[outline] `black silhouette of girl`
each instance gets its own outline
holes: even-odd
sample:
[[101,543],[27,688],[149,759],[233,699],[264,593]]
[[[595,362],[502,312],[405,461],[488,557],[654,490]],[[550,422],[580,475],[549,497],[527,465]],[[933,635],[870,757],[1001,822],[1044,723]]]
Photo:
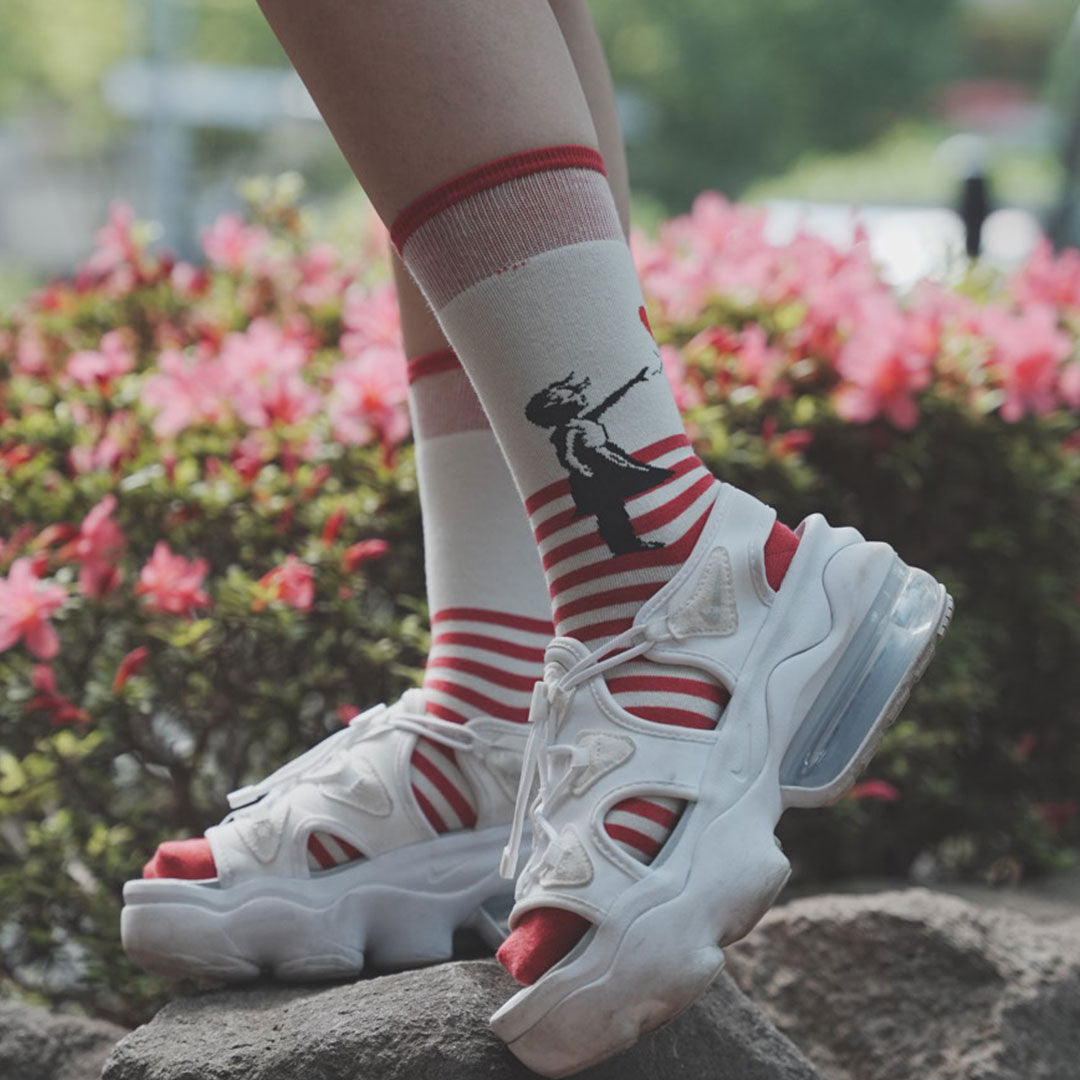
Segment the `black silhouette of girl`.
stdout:
[[644,366],[637,374],[610,394],[597,406],[589,410],[585,392],[591,386],[588,376],[575,383],[573,372],[533,395],[525,409],[526,419],[541,427],[552,429],[550,437],[559,461],[568,473],[571,493],[579,516],[595,515],[599,534],[613,554],[618,555],[663,546],[658,543],[642,541],[635,532],[625,505],[627,499],[663,483],[673,475],[673,470],[654,466],[638,460],[610,439],[600,417],[638,383],[643,382],[656,371]]

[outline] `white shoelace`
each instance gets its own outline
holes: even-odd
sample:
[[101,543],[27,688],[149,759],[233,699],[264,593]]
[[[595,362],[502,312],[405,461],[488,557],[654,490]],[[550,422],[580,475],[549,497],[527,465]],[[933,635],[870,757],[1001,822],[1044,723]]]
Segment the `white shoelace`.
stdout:
[[[530,732],[526,747],[509,839],[500,862],[500,875],[510,881],[516,876],[526,815],[530,810],[535,835],[542,834],[549,843],[557,839],[558,833],[543,814],[543,807],[552,807],[566,790],[577,770],[589,766],[590,752],[584,747],[555,744],[554,740],[564,719],[575,689],[580,684],[604,671],[642,655],[653,647],[654,640],[646,638],[645,626],[634,626],[620,634],[574,664],[555,683],[539,682],[534,687],[529,717]],[[534,802],[532,793],[539,778],[539,791]],[[560,771],[556,766],[560,761],[564,765]]]
[[425,712],[423,691],[409,689],[395,705],[380,704],[351,718],[347,726],[324,739],[313,747],[257,783],[245,786],[228,794],[227,800],[233,810],[248,806],[271,794],[281,795],[315,772],[324,764],[356,743],[371,737],[387,726],[413,732],[457,751],[472,751],[480,747],[495,746],[490,741],[459,724],[431,716]]

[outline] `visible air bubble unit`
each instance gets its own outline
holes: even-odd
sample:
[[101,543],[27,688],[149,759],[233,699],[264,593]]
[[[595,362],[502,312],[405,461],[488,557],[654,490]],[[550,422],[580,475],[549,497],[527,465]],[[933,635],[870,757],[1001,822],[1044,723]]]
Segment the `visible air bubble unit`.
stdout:
[[[836,785],[853,777],[862,748],[881,721],[891,720],[925,665],[919,658],[928,658],[943,621],[943,604],[947,604],[942,586],[922,570],[912,569],[897,559],[849,647],[789,746],[780,767],[780,786],[791,791],[820,792],[827,798],[837,796]],[[796,796],[792,804],[814,805]]]

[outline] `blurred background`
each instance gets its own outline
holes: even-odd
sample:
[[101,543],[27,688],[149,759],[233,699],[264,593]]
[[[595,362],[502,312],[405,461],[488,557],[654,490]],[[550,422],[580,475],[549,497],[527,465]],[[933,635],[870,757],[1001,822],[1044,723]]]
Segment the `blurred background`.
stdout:
[[[901,284],[945,265],[965,241],[956,206],[968,178],[969,210],[981,219],[987,184],[993,216],[982,234],[988,257],[1013,264],[1030,251],[1039,228],[1050,229],[1059,241],[1074,237],[1073,165],[1080,59],[1073,0],[811,0],[683,0],[675,13],[643,0],[591,0],[613,73],[629,149],[638,224],[646,226],[687,207],[694,194],[709,187],[749,201],[769,201],[771,235],[781,240],[802,222],[836,240],[851,234],[851,205],[862,206],[876,255]],[[143,217],[161,222],[167,244],[188,258],[196,253],[198,229],[237,201],[237,181],[246,175],[296,170],[306,179],[310,199],[330,206],[359,197],[355,182],[256,6],[244,0],[0,0],[0,299],[16,297],[45,276],[65,271],[88,252],[111,199],[125,199]]]

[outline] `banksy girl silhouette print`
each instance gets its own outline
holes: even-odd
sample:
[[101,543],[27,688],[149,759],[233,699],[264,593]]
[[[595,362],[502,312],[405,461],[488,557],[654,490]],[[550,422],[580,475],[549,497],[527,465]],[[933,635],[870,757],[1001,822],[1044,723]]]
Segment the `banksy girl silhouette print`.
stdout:
[[[674,475],[671,469],[657,467],[637,459],[614,441],[600,418],[636,385],[662,372],[662,366],[655,368],[644,367],[591,409],[587,393],[592,383],[587,376],[576,382],[574,371],[532,395],[525,409],[526,418],[535,425],[551,430],[550,438],[559,461],[568,474],[571,495],[579,516],[595,515],[599,534],[613,554],[619,555],[663,546],[642,540],[637,536],[625,504],[629,498],[662,484]],[[642,310],[641,319],[649,328]]]

